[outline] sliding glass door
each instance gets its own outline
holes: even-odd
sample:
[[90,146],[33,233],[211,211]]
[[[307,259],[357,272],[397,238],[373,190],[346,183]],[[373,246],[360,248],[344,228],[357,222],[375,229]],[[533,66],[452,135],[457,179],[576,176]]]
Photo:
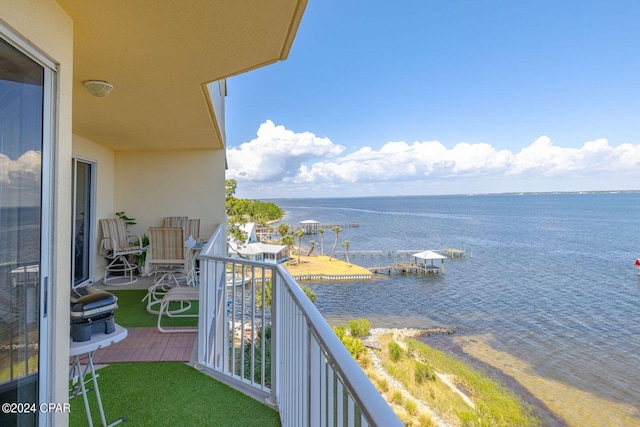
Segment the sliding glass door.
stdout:
[[93,279],[94,239],[95,222],[94,215],[94,205],[95,163],[78,158],[73,158],[73,214],[72,229],[73,233],[72,250],[72,262],[73,286],[75,287],[87,284]]
[[[47,291],[49,266],[50,198],[49,160],[51,141],[52,70],[40,64],[5,39],[0,30],[0,402],[28,403],[38,405],[43,399],[43,383],[47,369],[47,316],[45,295]],[[0,426],[37,425],[39,417],[38,413],[7,414],[4,405],[0,417]]]

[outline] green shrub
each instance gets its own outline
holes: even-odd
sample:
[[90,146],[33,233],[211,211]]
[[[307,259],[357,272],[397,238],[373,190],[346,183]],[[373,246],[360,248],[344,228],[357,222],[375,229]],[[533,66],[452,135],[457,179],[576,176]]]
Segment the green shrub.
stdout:
[[400,405],[402,405],[403,401],[403,396],[401,391],[399,390],[394,390],[391,396],[391,402]]
[[389,386],[388,381],[386,378],[382,377],[376,379],[376,384],[379,391],[384,392],[388,391]]
[[420,426],[425,427],[434,427],[438,425],[434,421],[429,414],[422,412],[421,412],[418,417],[418,422]]
[[414,425],[413,421],[413,417],[408,413],[405,411],[400,411],[395,415],[397,415],[399,419],[403,426],[408,427],[413,427]]
[[407,347],[407,354],[411,356],[413,356],[415,351],[416,351],[416,341],[412,340],[408,340],[406,341]]
[[465,412],[460,412],[457,414],[459,420],[462,427],[471,427],[477,425],[479,416],[478,415],[470,411],[463,411]]
[[363,353],[359,355],[358,360],[359,364],[363,369],[367,368],[372,365],[372,360],[368,353],[367,352],[363,352]]
[[346,328],[343,326],[337,326],[333,327],[333,329],[334,332],[341,341],[342,341],[342,339],[346,334]]
[[414,362],[414,371],[415,379],[418,384],[421,384],[426,381],[433,381],[436,377],[434,369],[430,366],[426,364],[416,360]]
[[308,287],[307,286],[303,286],[302,289],[312,303],[314,303],[316,299],[316,295],[315,292]]
[[395,342],[390,342],[388,347],[390,356],[390,359],[394,362],[398,362],[401,358],[403,354],[403,350],[401,346],[397,343]]
[[363,343],[360,339],[348,336],[345,335],[341,340],[351,355],[357,360],[361,355],[365,353],[366,349]]
[[[271,306],[272,296],[272,287],[270,279],[266,279],[264,284],[265,294],[265,307],[267,308]],[[263,292],[262,291],[262,287],[256,287],[255,295],[256,305],[257,309],[262,309],[262,301],[263,297],[262,296]]]
[[404,407],[409,414],[411,415],[415,415],[417,414],[418,406],[416,401],[412,399],[406,399],[404,403]]
[[369,335],[370,327],[370,322],[366,319],[360,318],[358,319],[349,321],[349,325],[350,331],[352,336],[360,338],[365,337]]
[[[258,328],[255,344],[253,348],[254,352],[253,369],[254,374],[253,381],[260,383],[262,380],[262,346],[261,342],[262,338],[262,330]],[[267,386],[271,386],[271,327],[269,326],[264,329],[265,349],[265,361],[264,365],[265,369],[265,382]],[[244,346],[244,375],[246,379],[251,379],[251,372],[252,366],[251,361],[252,345],[249,343]],[[239,372],[239,365],[235,370]]]

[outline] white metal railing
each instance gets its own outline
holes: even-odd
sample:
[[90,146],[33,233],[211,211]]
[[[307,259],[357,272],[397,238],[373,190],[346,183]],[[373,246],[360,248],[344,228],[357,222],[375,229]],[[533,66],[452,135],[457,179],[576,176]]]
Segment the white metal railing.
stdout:
[[202,369],[219,380],[278,408],[283,426],[389,426],[402,425],[391,409],[290,274],[282,266],[222,256],[225,246],[220,240],[224,233],[218,229],[200,255],[200,279],[201,293],[198,347],[198,363]]

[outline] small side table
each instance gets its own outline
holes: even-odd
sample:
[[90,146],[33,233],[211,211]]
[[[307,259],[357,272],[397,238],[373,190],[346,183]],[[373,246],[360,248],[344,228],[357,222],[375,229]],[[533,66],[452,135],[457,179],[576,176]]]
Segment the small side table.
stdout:
[[[100,333],[93,335],[89,341],[79,342],[70,341],[70,355],[73,359],[69,374],[72,384],[70,399],[81,395],[83,396],[84,404],[88,419],[89,427],[93,427],[93,423],[88,401],[86,383],[93,382],[93,387],[95,391],[97,401],[103,427],[112,427],[125,421],[126,417],[121,418],[111,424],[107,424],[105,417],[97,381],[97,377],[93,362],[93,358],[97,350],[126,339],[127,334],[127,330],[116,324],[115,331],[109,334]],[[87,366],[83,370],[80,361],[80,356],[85,354],[88,356]],[[91,378],[85,379],[89,374]]]

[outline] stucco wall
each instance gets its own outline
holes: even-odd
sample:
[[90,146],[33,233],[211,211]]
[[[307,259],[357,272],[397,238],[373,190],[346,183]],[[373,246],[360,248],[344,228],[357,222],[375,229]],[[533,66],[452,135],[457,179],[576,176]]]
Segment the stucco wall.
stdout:
[[[73,139],[73,155],[95,162],[97,174],[96,191],[96,219],[113,218],[116,211],[125,211],[127,215],[136,219],[137,224],[129,227],[131,234],[145,235],[149,226],[161,226],[165,216],[187,216],[201,219],[201,237],[206,238],[212,234],[216,226],[225,221],[224,198],[224,150],[214,150],[115,152],[108,148],[74,134]],[[94,274],[94,280],[98,281],[103,277],[105,261],[98,253],[102,234],[99,224],[96,220],[96,254]]]
[[206,239],[212,234],[216,226],[225,221],[225,208],[224,181],[225,161],[224,150],[185,150],[183,151],[128,151],[115,153],[114,198],[114,211],[125,211],[128,216],[136,218],[137,224],[130,227],[131,233],[143,235],[150,226],[161,226],[165,216],[184,216],[201,219],[201,236]]
[[[73,23],[56,2],[49,0],[1,0],[0,5],[0,19],[14,29],[18,34],[59,65],[57,75],[59,102],[56,106],[58,119],[55,125],[56,133],[56,144],[53,154],[54,171],[53,169],[53,211],[54,221],[52,233],[53,257],[50,279],[52,287],[51,301],[53,306],[53,312],[49,318],[51,323],[50,352],[46,357],[52,361],[51,370],[51,395],[48,399],[52,402],[61,403],[68,401],[69,303],[70,276],[71,206],[71,172],[70,161],[71,157],[73,36]],[[68,426],[68,415],[63,413],[52,415],[56,426]]]

